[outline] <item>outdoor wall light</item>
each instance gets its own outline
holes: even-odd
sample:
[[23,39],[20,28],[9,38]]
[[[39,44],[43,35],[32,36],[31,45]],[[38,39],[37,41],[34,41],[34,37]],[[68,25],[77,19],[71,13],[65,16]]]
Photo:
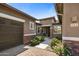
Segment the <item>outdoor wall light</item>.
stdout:
[[72,23],[76,23],[77,21],[77,16],[73,16],[71,20]]

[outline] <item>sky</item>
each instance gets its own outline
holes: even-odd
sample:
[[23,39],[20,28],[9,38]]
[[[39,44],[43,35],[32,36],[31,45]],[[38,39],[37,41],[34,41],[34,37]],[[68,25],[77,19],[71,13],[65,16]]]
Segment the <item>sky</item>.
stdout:
[[55,16],[56,20],[57,18],[57,16],[55,8],[55,4],[53,3],[12,3],[8,4],[11,5],[11,6],[16,8],[17,9],[22,11],[28,14],[29,15],[30,15],[38,19],[47,18],[47,17],[51,17]]

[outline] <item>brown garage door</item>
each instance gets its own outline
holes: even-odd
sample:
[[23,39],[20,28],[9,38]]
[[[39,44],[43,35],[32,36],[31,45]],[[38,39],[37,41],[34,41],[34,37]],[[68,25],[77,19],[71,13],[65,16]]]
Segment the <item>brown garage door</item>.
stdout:
[[0,51],[4,49],[5,49],[15,46],[19,45],[23,43],[23,23],[21,22],[16,21],[2,18],[0,18]]

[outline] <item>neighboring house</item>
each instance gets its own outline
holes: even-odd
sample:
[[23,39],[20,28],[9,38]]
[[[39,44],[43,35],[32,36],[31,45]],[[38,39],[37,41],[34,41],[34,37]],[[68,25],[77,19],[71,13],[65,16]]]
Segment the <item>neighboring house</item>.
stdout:
[[[23,12],[16,9],[6,4],[2,3],[0,5],[0,50],[1,50],[15,46],[19,45],[24,43],[25,44],[29,43],[31,39],[35,34],[36,36],[36,21],[35,23],[36,19],[35,18],[27,14],[23,13]],[[24,36],[24,40],[23,38]]]
[[62,37],[64,44],[68,45],[71,50],[72,55],[79,55],[79,19],[78,21],[79,17],[79,4],[77,3],[66,3],[68,4],[64,3],[66,4],[56,4],[57,9],[58,13],[61,17],[63,19],[59,19],[62,20]]

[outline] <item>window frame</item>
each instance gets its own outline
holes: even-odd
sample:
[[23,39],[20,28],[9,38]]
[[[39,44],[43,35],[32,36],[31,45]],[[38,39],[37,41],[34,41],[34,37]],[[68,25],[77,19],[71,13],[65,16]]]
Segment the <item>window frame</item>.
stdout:
[[32,22],[29,22],[29,29],[31,30],[35,30],[35,26],[34,22],[30,21]]

